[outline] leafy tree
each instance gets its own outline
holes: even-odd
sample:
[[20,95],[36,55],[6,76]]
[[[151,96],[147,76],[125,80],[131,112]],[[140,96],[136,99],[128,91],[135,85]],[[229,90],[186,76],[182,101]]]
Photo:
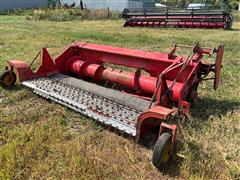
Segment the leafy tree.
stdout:
[[233,9],[238,10],[238,6],[240,5],[240,0],[231,0],[230,3],[230,7]]

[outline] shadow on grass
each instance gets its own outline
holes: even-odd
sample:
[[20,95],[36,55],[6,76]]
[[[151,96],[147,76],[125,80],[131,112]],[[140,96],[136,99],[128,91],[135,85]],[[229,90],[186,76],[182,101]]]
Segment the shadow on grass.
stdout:
[[[194,120],[189,126],[194,129],[198,129],[202,128],[203,124],[209,121],[213,115],[215,117],[220,117],[226,115],[230,111],[232,111],[237,108],[240,108],[240,101],[232,100],[219,100],[206,97],[202,97],[197,103],[194,108],[191,109],[191,114]],[[180,176],[180,169],[183,162],[183,159],[179,156],[176,153],[182,150],[184,145],[182,141],[178,140],[172,157],[169,163],[163,168],[158,171],[173,178]],[[152,149],[158,137],[158,129],[154,129],[153,133],[148,137],[144,140],[139,143],[143,148]],[[192,142],[187,142],[191,150],[192,154],[200,155],[204,158],[208,158],[208,154],[204,153],[199,145]],[[126,138],[133,141],[133,138],[126,134],[108,126],[98,122],[97,124],[104,128],[102,129],[108,130]],[[23,89],[23,86],[16,86],[9,91],[15,92]],[[191,171],[195,171],[197,167],[189,167]]]
[[234,100],[220,100],[204,97],[200,99],[199,100],[195,106],[195,107],[191,109],[191,115],[194,119],[199,120],[200,120],[203,122],[204,122],[208,121],[211,116],[218,117],[224,116],[225,115],[230,111],[232,111],[237,108],[240,108],[240,101]]
[[0,105],[5,104],[5,105],[8,104],[16,104],[14,103],[20,99],[22,99],[22,97],[14,98],[14,101],[12,97],[12,96],[14,93],[18,93],[17,92],[22,90],[23,89],[25,88],[23,86],[15,85],[17,86],[8,87],[10,88],[0,87],[0,97],[3,101],[4,100]]
[[18,84],[19,85],[15,85],[11,87],[6,88],[4,87],[0,87],[0,90],[4,92],[10,92],[8,93],[15,92],[16,92],[23,89],[28,89],[23,86]]
[[236,28],[234,28],[232,29],[226,31],[240,31],[240,29]]
[[[198,101],[194,108],[191,109],[191,115],[193,119],[189,125],[189,127],[190,127],[197,130],[202,128],[202,126],[210,120],[212,116],[221,118],[221,116],[223,116],[237,108],[240,108],[240,101],[232,100],[219,100],[206,97],[203,97]],[[180,174],[180,169],[181,165],[183,162],[183,158],[177,155],[176,153],[182,150],[185,142],[180,141],[182,140],[177,140],[173,155],[169,163],[163,168],[158,170],[160,171],[160,172],[169,176],[173,178],[179,176]],[[209,158],[208,154],[204,153],[199,145],[192,142],[188,142],[188,145],[193,155],[201,155],[202,158]],[[142,146],[149,149],[153,147],[157,139],[157,136],[152,135],[146,140],[142,142],[141,143]],[[196,171],[197,167],[189,167],[190,172],[191,171]],[[189,122],[185,121],[187,122],[183,122],[183,125]],[[194,157],[196,158],[196,163],[198,157]]]
[[[226,115],[228,112],[240,107],[240,102],[231,100],[220,100],[204,97],[199,100],[195,107],[191,109],[191,113],[194,120],[189,126],[194,129],[201,129],[202,125],[209,120],[211,116],[216,116],[220,117]],[[184,145],[182,141],[181,140],[177,140],[175,149],[171,159],[167,165],[163,168],[158,170],[164,175],[168,175],[172,178],[177,178],[180,174],[180,169],[184,159],[176,154],[183,149]],[[153,149],[155,143],[158,137],[158,133],[159,129],[156,128],[147,136],[139,142],[142,147],[148,149]],[[101,130],[107,130],[130,140],[134,141],[133,137],[112,127],[99,122],[95,121],[95,124],[102,127]],[[201,155],[202,158],[209,158],[208,154],[204,153],[199,145],[195,143],[191,142],[187,142],[188,145],[193,155]],[[189,167],[189,171],[196,171],[198,167]],[[194,157],[197,165],[197,160],[198,156]],[[85,117],[89,120],[91,118]],[[184,122],[187,123],[189,122]]]

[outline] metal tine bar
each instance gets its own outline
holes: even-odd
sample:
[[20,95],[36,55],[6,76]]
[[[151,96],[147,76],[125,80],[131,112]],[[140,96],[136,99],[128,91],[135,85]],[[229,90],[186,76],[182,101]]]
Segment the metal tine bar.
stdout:
[[38,52],[38,53],[32,61],[29,66],[30,69],[31,67],[41,53],[41,51]]
[[115,82],[111,88],[113,89],[116,85],[116,84]]
[[[136,121],[140,114],[141,113],[134,110],[107,99],[91,93],[79,89],[75,87],[70,86],[60,82],[55,78],[41,78],[25,82],[22,84],[35,90],[34,92],[38,93],[38,94],[56,102],[64,105],[72,109],[80,112],[96,120],[103,125],[111,126],[132,136],[136,136],[136,126],[135,128]],[[96,112],[92,107],[96,105],[97,107]],[[130,115],[127,118],[125,114]],[[81,107],[80,109],[78,108],[79,104]],[[62,90],[56,90],[60,88]]]
[[110,81],[105,81],[107,82],[103,85],[106,87],[109,82]]

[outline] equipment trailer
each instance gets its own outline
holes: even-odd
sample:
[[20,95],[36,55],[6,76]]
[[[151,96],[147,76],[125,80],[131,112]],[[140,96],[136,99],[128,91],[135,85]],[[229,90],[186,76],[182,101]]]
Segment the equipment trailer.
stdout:
[[[150,52],[120,48],[103,45],[76,42],[71,45],[59,56],[53,61],[46,48],[42,49],[41,57],[42,63],[36,72],[31,71],[31,64],[29,65],[19,60],[13,60],[9,61],[5,71],[0,74],[0,84],[6,88],[13,86],[17,80],[16,73],[21,84],[33,90],[33,92],[43,97],[54,101],[70,108],[102,123],[113,127],[136,138],[137,142],[148,133],[153,128],[160,127],[159,136],[154,148],[152,160],[154,165],[159,168],[165,165],[168,161],[173,150],[176,139],[178,122],[175,117],[181,115],[188,116],[189,110],[191,105],[197,98],[197,89],[199,84],[202,80],[206,80],[206,76],[211,72],[215,72],[215,77],[210,79],[214,79],[214,89],[217,89],[219,82],[224,47],[222,44],[217,48],[202,48],[197,42],[192,48],[191,53],[187,56],[180,56],[175,54],[176,49],[181,46],[175,45],[171,52],[167,54],[155,52]],[[216,63],[204,63],[202,60],[205,55],[211,56],[216,53]],[[182,46],[186,48],[190,46]],[[124,71],[122,67],[126,67]]]

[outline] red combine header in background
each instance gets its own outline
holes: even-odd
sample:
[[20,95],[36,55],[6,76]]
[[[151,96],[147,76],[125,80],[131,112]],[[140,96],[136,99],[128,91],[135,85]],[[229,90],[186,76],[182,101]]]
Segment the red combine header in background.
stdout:
[[199,6],[194,6],[194,4],[190,4],[186,9],[173,7],[169,8],[170,7],[161,7],[154,9],[124,9],[122,16],[125,20],[124,27],[129,27],[127,26],[133,27],[137,26],[142,27],[164,27],[187,28],[202,28],[215,29],[213,28],[231,29],[233,21],[233,18],[228,7],[228,1],[223,0],[221,8],[217,8],[210,7],[204,4],[195,4]]

